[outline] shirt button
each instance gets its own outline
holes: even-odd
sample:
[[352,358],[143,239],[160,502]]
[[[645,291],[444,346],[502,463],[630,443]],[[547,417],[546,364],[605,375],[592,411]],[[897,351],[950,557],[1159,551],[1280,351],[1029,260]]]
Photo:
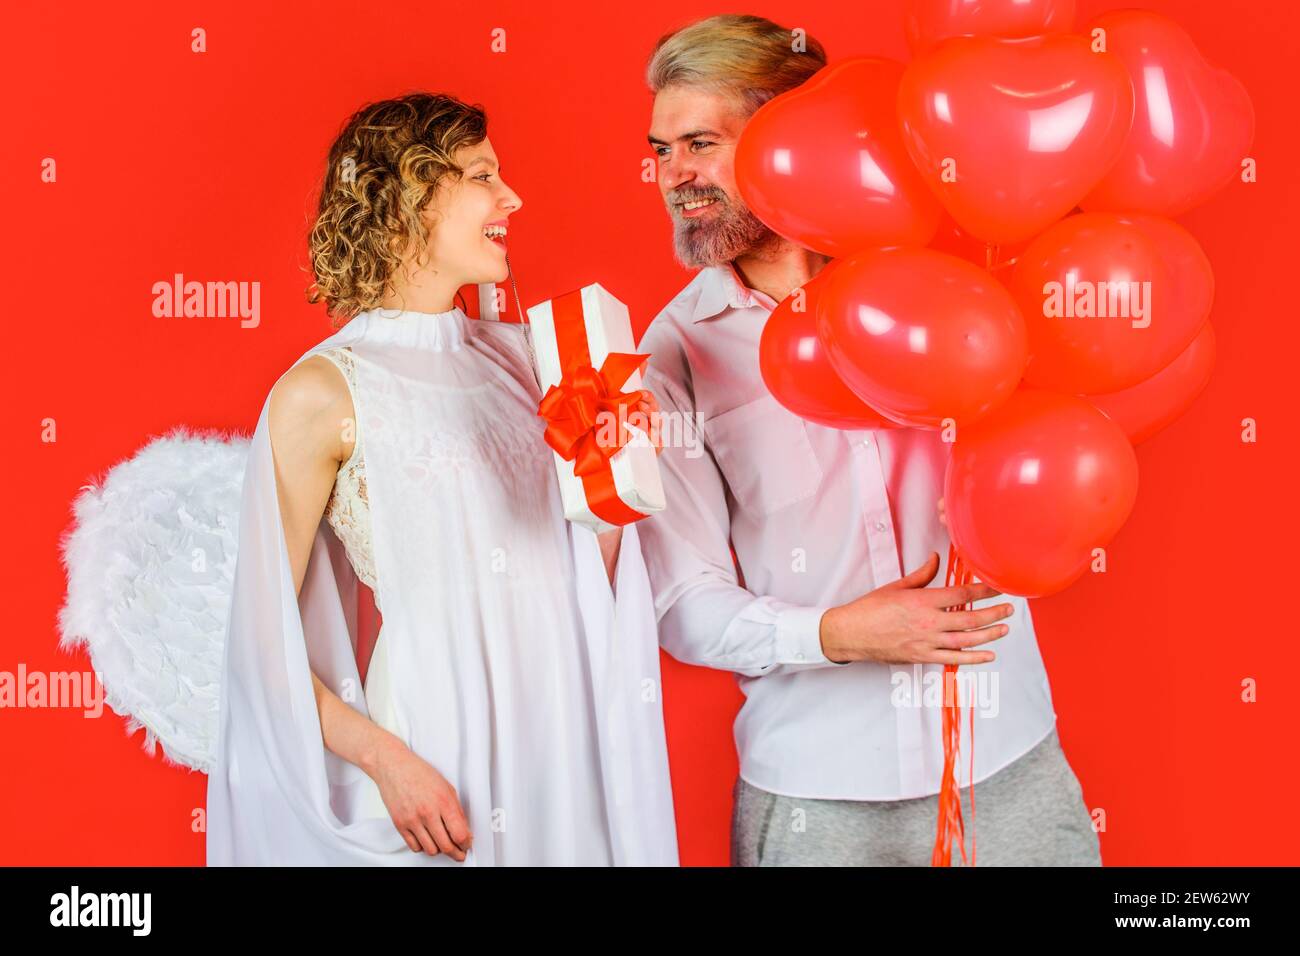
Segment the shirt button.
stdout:
[[876,531],[881,532],[886,531],[886,525],[882,522],[876,521],[873,526]]
[[801,661],[805,660],[805,655],[801,652],[796,652],[795,656],[796,660]]
[[861,443],[863,447],[870,447],[871,443],[871,437],[867,437],[862,439]]

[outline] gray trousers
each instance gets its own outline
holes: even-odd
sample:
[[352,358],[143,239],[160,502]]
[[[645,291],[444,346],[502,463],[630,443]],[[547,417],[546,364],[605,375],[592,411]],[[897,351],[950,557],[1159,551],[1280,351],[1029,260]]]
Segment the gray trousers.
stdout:
[[[895,801],[857,801],[796,798],[772,794],[738,778],[735,788],[731,843],[732,866],[929,866],[936,833],[937,796]],[[1055,729],[1041,742],[1016,761],[975,785],[976,866],[1101,866],[1099,842],[1077,778],[1067,762]],[[960,790],[968,855],[972,832],[969,787]],[[953,865],[962,866],[959,849],[953,844]]]

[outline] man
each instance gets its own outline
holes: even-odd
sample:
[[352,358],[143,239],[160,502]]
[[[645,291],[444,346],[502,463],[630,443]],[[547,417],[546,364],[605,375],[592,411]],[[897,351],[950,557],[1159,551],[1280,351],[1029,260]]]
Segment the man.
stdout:
[[[840,431],[806,423],[777,404],[761,381],[757,351],[762,327],[777,302],[814,275],[828,260],[775,236],[745,208],[736,188],[733,165],[736,140],[749,116],[769,98],[801,84],[826,63],[821,45],[759,17],[719,15],[661,38],[647,66],[647,81],[654,98],[648,139],[658,158],[658,181],[673,224],[676,257],[699,273],[652,322],[640,345],[652,355],[646,381],[664,410],[699,438],[665,450],[661,458],[669,508],[640,525],[664,647],[678,660],[737,672],[746,699],[734,726],[740,761],[732,828],[732,864],[927,865],[933,848],[941,770],[942,664],[962,663],[963,699],[973,707],[979,864],[1099,865],[1098,841],[1080,787],[1059,746],[1049,688],[1026,601],[1018,597],[990,603],[999,593],[985,585],[940,588],[949,545],[938,507],[947,452],[937,432],[916,430]],[[964,720],[959,782],[968,787],[969,731]],[[968,791],[963,789],[963,818],[972,821]],[[975,600],[974,611],[945,610]]]

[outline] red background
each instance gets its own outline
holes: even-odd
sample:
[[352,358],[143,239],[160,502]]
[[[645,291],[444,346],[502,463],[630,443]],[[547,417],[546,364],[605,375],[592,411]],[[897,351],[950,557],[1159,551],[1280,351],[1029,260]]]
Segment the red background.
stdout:
[[[712,4],[529,3],[441,5],[386,0],[381,3],[252,4],[155,3],[140,11],[92,3],[35,4],[7,12],[1,50],[6,118],[0,169],[7,204],[4,246],[7,520],[16,533],[4,551],[10,622],[0,639],[0,671],[86,670],[89,658],[59,652],[54,625],[64,581],[56,544],[79,486],[174,424],[251,430],[270,386],[291,361],[330,331],[322,312],[305,304],[305,234],[327,147],[344,118],[361,103],[423,87],[484,103],[506,179],[526,201],[511,230],[512,259],[525,305],[598,279],[631,306],[638,332],[689,277],[671,259],[670,230],[656,187],[641,180],[650,102],[641,77],[648,50],[664,31],[719,10]],[[1275,864],[1300,862],[1293,735],[1283,724],[1296,665],[1294,614],[1285,610],[1297,518],[1287,466],[1294,460],[1296,413],[1288,398],[1297,339],[1294,303],[1297,5],[1281,0],[1243,4],[1146,2],[1184,24],[1209,59],[1237,73],[1255,99],[1259,183],[1234,185],[1182,220],[1201,240],[1216,270],[1219,364],[1210,387],[1186,417],[1139,449],[1143,481],[1135,512],[1109,550],[1110,569],[1033,606],[1065,745],[1090,807],[1106,810],[1103,855],[1107,864]],[[204,803],[206,779],[147,757],[116,715],[86,721],[78,710],[0,710],[0,863],[202,864],[205,851],[190,814]],[[725,864],[735,764],[730,723],[740,699],[730,676],[665,661],[665,699],[683,863]],[[862,53],[905,58],[900,1],[868,3],[751,3],[748,9],[817,35],[834,59]],[[188,279],[261,281],[262,325],[242,330],[234,319],[154,319],[151,286],[178,271]],[[1240,442],[1242,418],[1258,420],[1258,443]],[[208,52],[190,52],[190,30],[206,28]],[[57,183],[40,182],[42,158],[57,159]],[[1081,21],[1117,4],[1081,0]],[[1258,681],[1258,703],[1241,702],[1242,679]],[[506,53],[490,52],[492,28],[506,28]],[[57,420],[57,442],[39,440],[44,418]]]

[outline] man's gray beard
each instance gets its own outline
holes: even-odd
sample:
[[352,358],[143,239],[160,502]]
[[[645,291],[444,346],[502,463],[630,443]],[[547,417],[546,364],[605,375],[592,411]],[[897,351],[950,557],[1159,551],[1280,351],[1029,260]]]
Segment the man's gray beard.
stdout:
[[706,267],[731,262],[739,256],[775,239],[776,235],[745,207],[735,205],[725,200],[720,200],[721,210],[713,221],[698,223],[675,215],[673,219],[675,257],[686,268]]

